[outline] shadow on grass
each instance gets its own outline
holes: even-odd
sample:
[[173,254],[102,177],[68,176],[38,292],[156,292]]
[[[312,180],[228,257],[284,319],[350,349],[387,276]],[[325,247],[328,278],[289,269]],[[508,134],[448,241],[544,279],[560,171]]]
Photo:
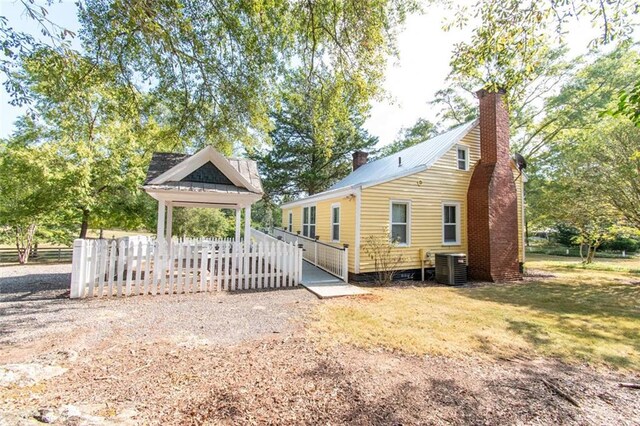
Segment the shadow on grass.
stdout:
[[552,314],[561,315],[581,315],[601,317],[621,317],[640,320],[640,287],[631,285],[615,283],[607,284],[594,284],[590,283],[568,284],[555,282],[537,282],[517,284],[486,286],[477,288],[461,289],[461,293],[470,298],[525,307]]
[[640,288],[632,285],[615,283],[586,283],[569,284],[555,281],[489,286],[459,290],[464,295],[471,298],[529,309],[529,313],[523,315],[515,314],[505,317],[510,331],[522,337],[536,348],[548,353],[581,360],[601,362],[623,368],[640,368]]

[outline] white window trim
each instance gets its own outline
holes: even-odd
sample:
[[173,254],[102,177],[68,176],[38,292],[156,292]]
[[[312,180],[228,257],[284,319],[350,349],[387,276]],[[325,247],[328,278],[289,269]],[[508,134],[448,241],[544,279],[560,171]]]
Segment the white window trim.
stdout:
[[[463,171],[469,171],[469,147],[464,145],[457,145],[456,148],[456,170]],[[458,151],[461,150],[465,151],[465,170],[459,169],[459,162]]]
[[[340,242],[341,226],[341,203],[334,203],[331,205],[330,214],[330,222],[331,226],[330,229],[331,241],[334,242]],[[333,210],[338,207],[338,222],[336,223],[333,222]],[[338,238],[337,240],[333,238],[333,227],[338,224]]]
[[[300,209],[301,216],[300,221],[301,219],[300,235],[304,237],[304,208],[309,208],[315,207],[316,211],[316,222],[313,224],[316,228],[316,234],[317,232],[317,214],[318,210],[316,204],[308,204],[310,205],[301,206],[301,211]],[[310,218],[310,209],[309,211],[309,220]],[[311,238],[310,236],[306,236],[306,238]]]
[[393,222],[392,221],[392,210],[393,204],[407,204],[407,224],[406,222],[407,230],[407,239],[406,243],[397,243],[398,247],[411,247],[411,209],[412,211],[411,204],[411,200],[403,200],[393,199],[395,200],[390,200],[389,205],[389,232],[391,236]]
[[[461,245],[461,202],[457,201],[443,201],[441,207],[441,217],[442,239],[442,246],[457,246]],[[445,231],[444,214],[444,210],[445,206],[456,206],[456,242],[445,242]]]
[[293,213],[290,209],[288,212],[287,232],[293,233]]

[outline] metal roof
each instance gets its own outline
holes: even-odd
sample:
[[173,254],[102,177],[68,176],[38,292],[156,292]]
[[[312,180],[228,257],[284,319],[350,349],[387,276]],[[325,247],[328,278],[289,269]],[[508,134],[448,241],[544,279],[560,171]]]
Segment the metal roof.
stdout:
[[[363,165],[343,179],[332,186],[328,191],[355,186],[371,184],[382,182],[427,168],[432,165],[453,146],[457,143],[477,125],[479,121],[475,120],[454,128],[444,133],[394,154]],[[399,157],[402,161],[399,167]]]

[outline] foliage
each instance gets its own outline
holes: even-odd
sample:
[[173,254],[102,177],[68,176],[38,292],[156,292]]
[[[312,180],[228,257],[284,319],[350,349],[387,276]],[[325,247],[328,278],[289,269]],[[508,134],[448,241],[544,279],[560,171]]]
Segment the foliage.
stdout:
[[233,236],[235,231],[235,215],[228,211],[215,209],[195,208],[174,208],[173,219],[173,235],[180,237],[191,237],[200,238],[204,237],[213,238],[229,238]]
[[278,205],[277,205],[267,197],[264,197],[252,206],[252,220],[259,228],[267,230],[275,226],[278,227],[282,222],[282,212]]
[[68,223],[69,207],[66,203],[67,199],[64,195],[66,192],[67,176],[64,172],[66,165],[54,149],[25,146],[18,141],[0,142],[0,239],[4,242],[14,244],[18,250],[20,263],[27,263],[33,247],[41,239],[54,242],[69,243],[71,239],[70,230],[64,225]]
[[579,230],[569,224],[566,224],[561,222],[555,225],[556,233],[555,238],[558,243],[564,246],[570,246],[574,244],[575,239],[579,234]]
[[158,126],[144,109],[152,111],[153,105],[145,105],[146,98],[130,92],[128,86],[116,83],[113,67],[102,67],[90,58],[72,53],[62,55],[53,50],[44,48],[23,59],[23,69],[17,76],[29,90],[33,99],[32,107],[37,113],[34,120],[25,118],[18,125],[15,135],[33,146],[48,144],[59,153],[66,162],[69,175],[68,184],[73,191],[73,205],[76,210],[77,222],[80,226],[80,237],[84,238],[89,226],[100,228],[113,226],[138,227],[142,222],[138,215],[128,216],[129,223],[117,223],[129,212],[135,212],[140,201],[138,192],[152,151],[165,146],[174,146],[178,144],[175,138]]
[[375,274],[377,283],[383,285],[390,284],[393,280],[395,274],[399,272],[399,267],[404,260],[403,255],[396,250],[398,244],[392,240],[388,229],[385,229],[385,232],[381,234],[371,234],[366,237],[363,249],[365,253],[374,263]]
[[591,163],[593,168],[592,178],[598,192],[609,201],[626,220],[628,224],[640,229],[640,128],[635,126],[624,120],[603,120],[594,136],[593,143],[586,148],[585,160]]
[[[336,82],[328,75],[321,81],[309,82],[303,74],[288,80],[287,85],[281,94],[281,105],[272,112],[273,128],[270,134],[272,146],[257,150],[250,156],[257,161],[264,180],[265,192],[277,200],[297,197],[302,193],[310,195],[326,190],[334,183],[349,173],[351,169],[351,152],[358,150],[365,150],[376,144],[377,140],[369,135],[362,127],[365,117],[361,110],[365,107],[360,105],[347,88]],[[327,97],[336,97],[330,104],[322,107]]]
[[401,129],[394,142],[382,148],[377,155],[382,158],[391,155],[429,139],[437,135],[438,131],[437,127],[429,121],[423,118],[419,118],[411,127]]
[[[609,111],[616,115],[625,116],[637,126],[640,127],[640,80],[636,80],[630,88],[621,90],[617,105]],[[640,59],[635,63],[640,69]]]
[[[311,81],[318,74],[329,74],[342,84],[351,88],[356,96],[365,101],[378,94],[387,54],[392,52],[396,31],[408,12],[416,8],[413,0],[362,0],[341,2],[319,1],[302,2],[289,0],[225,1],[211,2],[203,0],[184,2],[174,0],[118,2],[107,0],[85,0],[81,5],[82,38],[88,55],[120,66],[119,77],[168,105],[162,121],[175,129],[181,138],[198,146],[211,144],[228,154],[237,142],[249,148],[266,136],[270,128],[269,113],[277,98],[279,86],[289,73],[300,71]],[[327,109],[336,105],[329,96]]]
[[451,63],[454,76],[475,80],[487,89],[504,89],[508,92],[518,92],[518,88],[535,78],[544,67],[545,57],[553,46],[557,46],[562,43],[566,26],[570,19],[578,18],[589,19],[601,28],[600,36],[592,41],[592,46],[630,39],[634,27],[638,22],[638,10],[634,1],[605,2],[594,0],[582,0],[539,2],[524,2],[517,0],[488,0],[454,6],[455,15],[445,26],[446,30],[455,27],[465,27],[471,22],[480,22],[474,27],[471,39],[456,45]]

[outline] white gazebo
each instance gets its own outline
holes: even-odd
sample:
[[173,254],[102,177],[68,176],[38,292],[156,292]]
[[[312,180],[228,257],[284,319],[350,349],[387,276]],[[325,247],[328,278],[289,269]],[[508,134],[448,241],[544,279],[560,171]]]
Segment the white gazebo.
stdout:
[[142,188],[158,202],[157,238],[164,238],[170,242],[172,235],[172,225],[173,207],[194,207],[228,209],[235,210],[236,217],[235,236],[236,243],[240,241],[241,219],[241,209],[245,210],[244,236],[247,241],[250,234],[251,219],[251,206],[264,195],[255,160],[228,158],[209,146],[192,155],[172,153],[154,153],[147,173],[147,178]]

